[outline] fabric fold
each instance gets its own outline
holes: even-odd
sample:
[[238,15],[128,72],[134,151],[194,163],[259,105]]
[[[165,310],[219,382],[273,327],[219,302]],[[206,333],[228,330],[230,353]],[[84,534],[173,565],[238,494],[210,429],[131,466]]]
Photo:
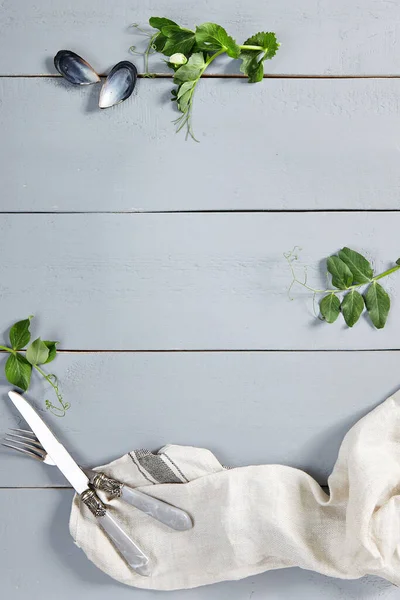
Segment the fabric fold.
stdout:
[[297,469],[278,465],[251,466],[226,469],[208,449],[169,445],[154,454],[148,451],[134,451],[101,468],[105,473],[147,493],[186,510],[193,517],[194,529],[183,532],[175,532],[118,499],[108,502],[109,509],[119,518],[129,533],[149,555],[153,566],[152,576],[144,578],[129,568],[97,525],[89,510],[74,497],[70,522],[70,531],[76,543],[97,566],[118,581],[141,588],[164,590],[189,588],[221,581],[239,579],[268,570],[294,566],[345,579],[354,579],[370,574],[381,576],[396,585],[400,585],[400,393],[397,392],[356,424],[345,437],[340,449],[338,459],[328,481],[329,496],[311,476]]

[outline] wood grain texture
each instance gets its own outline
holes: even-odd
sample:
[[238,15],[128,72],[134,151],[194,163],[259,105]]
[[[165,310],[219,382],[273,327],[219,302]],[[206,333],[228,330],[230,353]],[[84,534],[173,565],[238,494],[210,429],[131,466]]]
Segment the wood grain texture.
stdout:
[[47,79],[2,79],[0,83],[0,126],[8,144],[0,144],[0,159],[2,166],[2,211],[165,211],[282,209],[398,209],[400,178],[398,166],[400,130],[399,113],[400,80],[269,80],[253,86],[234,80],[206,80],[201,82],[195,102],[194,126],[201,143],[186,142],[184,134],[175,134],[172,122],[176,115],[169,100],[170,80],[140,80],[135,96],[124,104],[105,111],[98,110],[98,86],[87,89],[75,88],[59,80]]
[[[325,485],[337,457],[339,448],[344,436],[353,424],[400,387],[399,366],[400,352],[334,353],[238,353],[62,354],[52,366],[61,381],[65,400],[72,404],[64,419],[51,416],[44,408],[44,398],[53,399],[53,392],[35,375],[28,397],[34,403],[81,464],[91,466],[103,464],[133,449],[144,448],[156,450],[168,443],[206,447],[213,451],[223,464],[230,466],[272,463],[293,466],[305,470]],[[0,481],[2,487],[69,486],[57,470],[0,447]],[[6,395],[9,387],[3,378],[0,389],[0,418],[3,433],[9,428],[24,427],[24,423]]]
[[[227,465],[276,462],[303,468],[325,484],[347,429],[399,387],[400,313],[400,275],[387,281],[393,300],[387,329],[377,332],[363,319],[351,332],[338,323],[330,327],[313,318],[311,297],[299,289],[291,303],[285,294],[291,279],[281,254],[297,244],[303,247],[302,264],[310,264],[309,281],[323,283],[322,259],[347,244],[375,258],[377,271],[399,258],[399,214],[263,214],[95,215],[0,215],[0,302],[3,326],[35,312],[34,333],[61,340],[63,348],[149,350],[153,352],[62,353],[52,365],[62,381],[64,396],[73,406],[63,421],[43,411],[44,399],[52,394],[36,376],[28,395],[80,462],[90,464],[105,462],[135,447],[157,448],[168,442],[207,446]],[[201,144],[193,144],[174,134],[169,80],[140,80],[134,98],[109,112],[97,110],[99,88],[74,89],[58,78],[17,78],[22,75],[55,75],[52,57],[61,47],[77,51],[103,73],[119,60],[131,59],[142,69],[142,59],[127,52],[132,43],[144,50],[145,39],[128,27],[131,22],[146,23],[150,15],[165,15],[189,26],[208,20],[223,24],[240,42],[260,29],[275,30],[283,46],[265,72],[280,76],[399,76],[400,59],[397,47],[399,8],[392,0],[302,0],[241,1],[89,0],[3,0],[0,4],[0,76],[18,76],[0,79],[0,116],[1,212],[102,212],[399,209],[399,79],[314,80],[270,79],[252,87],[237,79],[202,80],[195,100],[194,127]],[[58,600],[157,596],[118,585],[95,568],[74,545],[67,531],[72,490],[47,488],[67,485],[58,471],[0,448],[0,570],[3,595],[11,600],[34,598]],[[292,569],[173,595],[175,600],[359,600],[399,600],[399,590],[376,577],[346,582]],[[0,419],[3,429],[24,424],[7,399],[8,383],[0,378]],[[227,76],[238,73],[238,62],[219,60],[209,73]],[[154,58],[151,68],[160,73],[170,72],[162,61]],[[167,349],[204,350],[208,352],[156,352]],[[240,352],[211,352],[215,349],[244,349]],[[332,352],[328,350],[371,350],[366,352]]]
[[[241,43],[258,31],[275,31],[282,44],[279,55],[267,65],[267,72],[286,74],[358,74],[397,74],[400,69],[400,60],[396,44],[397,37],[398,7],[396,2],[376,0],[353,1],[305,0],[300,4],[289,0],[273,0],[269,2],[228,0],[198,2],[194,0],[170,2],[163,0],[116,0],[111,3],[104,0],[70,0],[67,4],[61,0],[2,0],[0,16],[0,74],[39,74],[55,72],[49,61],[60,48],[72,49],[86,57],[100,71],[105,71],[118,61],[129,58],[128,48],[135,43],[140,51],[144,48],[143,36],[135,34],[128,27],[134,22],[146,25],[150,16],[166,16],[188,27],[207,21],[214,21],[226,27],[229,33]],[[214,72],[238,71],[238,65],[228,65],[223,62],[213,68]],[[167,70],[162,61],[156,60],[153,69],[159,72]],[[135,57],[141,67],[141,57]]]
[[367,254],[374,262],[377,273],[393,265],[399,256],[400,213],[344,213],[276,214],[272,213],[180,214],[4,215],[0,217],[0,285],[3,328],[13,320],[32,314],[38,314],[41,333],[46,339],[60,339],[63,348],[88,350],[237,349],[323,350],[330,349],[400,349],[400,278],[397,274],[382,282],[392,296],[392,308],[386,329],[376,331],[363,316],[353,329],[346,328],[341,320],[330,326],[314,317],[312,294],[299,287],[293,290],[294,302],[287,295],[291,276],[283,254],[296,244],[303,248],[298,269],[308,264],[308,283],[325,287],[325,258],[347,245]]
[[69,600],[73,598],[92,600],[127,600],[132,598],[149,599],[172,597],[176,600],[241,600],[248,598],[255,600],[340,600],[344,598],[354,600],[395,600],[399,598],[398,589],[381,579],[368,577],[355,581],[336,580],[298,569],[274,571],[239,581],[223,583],[185,591],[176,591],[171,595],[130,588],[116,582],[97,569],[74,544],[68,532],[68,521],[72,495],[71,490],[7,490],[0,490],[0,512],[8,518],[0,520],[2,591],[6,598],[22,600],[33,597],[43,600],[53,600],[56,592],[58,600]]

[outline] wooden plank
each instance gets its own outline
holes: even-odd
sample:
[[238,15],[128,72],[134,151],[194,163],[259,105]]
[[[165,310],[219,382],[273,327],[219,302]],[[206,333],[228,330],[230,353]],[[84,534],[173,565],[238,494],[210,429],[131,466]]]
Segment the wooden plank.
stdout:
[[[39,597],[43,600],[53,600],[56,591],[58,600],[83,597],[88,600],[107,600],[111,597],[115,600],[126,600],[132,598],[161,598],[160,592],[143,591],[119,584],[97,569],[74,544],[68,532],[68,522],[72,493],[68,490],[0,490],[0,512],[7,517],[0,521],[1,544],[0,551],[3,594],[9,600],[16,600],[22,598]],[[222,599],[241,600],[246,597],[255,600],[282,600],[294,597],[299,600],[340,600],[344,598],[378,600],[394,600],[399,598],[398,589],[381,579],[369,576],[357,581],[336,580],[298,569],[280,570],[274,571],[242,580],[173,593],[174,600],[218,600]]]
[[368,319],[363,317],[353,329],[346,329],[342,320],[331,326],[314,317],[312,294],[300,287],[293,290],[295,301],[289,301],[288,292],[291,276],[283,254],[296,244],[302,248],[299,272],[308,264],[309,285],[325,286],[324,259],[344,245],[353,247],[373,258],[378,273],[393,265],[399,256],[400,213],[226,213],[180,214],[0,215],[0,270],[2,329],[24,315],[37,314],[48,339],[59,339],[65,349],[101,350],[220,349],[322,349],[400,349],[400,275],[394,275],[383,284],[391,292],[392,310],[384,330],[374,330]]
[[[72,404],[65,418],[54,417],[44,410],[44,398],[54,399],[52,392],[36,375],[28,396],[81,463],[92,466],[102,464],[137,448],[158,449],[168,443],[206,447],[213,451],[222,463],[230,466],[269,463],[285,464],[304,469],[325,485],[335,462],[342,439],[353,424],[397,389],[400,385],[398,352],[334,353],[242,353],[132,353],[64,354],[58,357],[53,367],[61,382],[65,400]],[[36,462],[1,446],[0,453],[0,481],[2,487],[68,486],[58,470]],[[6,396],[9,387],[3,379],[1,385],[0,419],[3,433],[9,428],[26,426]],[[365,377],[366,373],[377,373],[377,377]]]
[[2,170],[2,211],[135,211],[293,209],[398,209],[398,191],[400,184],[398,160],[400,80],[269,80],[258,86],[246,85],[239,81],[206,80],[201,82],[195,102],[194,127],[201,144],[186,140],[183,134],[176,135],[171,121],[177,116],[169,100],[170,80],[140,80],[135,98],[106,112],[97,109],[98,89],[74,88],[58,80],[36,79],[2,79],[0,83],[1,110],[0,127],[8,142],[0,147]]
[[[345,0],[337,0],[334,4],[328,0],[303,0],[300,6],[290,0],[274,0],[267,3],[251,0],[245,3],[234,0],[222,0],[204,5],[193,0],[173,3],[162,0],[149,2],[125,0],[116,0],[111,3],[101,0],[71,0],[66,4],[60,0],[41,0],[40,4],[25,0],[6,0],[2,2],[0,16],[0,74],[40,74],[54,71],[49,61],[59,48],[72,49],[86,57],[99,71],[104,71],[118,61],[129,58],[128,48],[136,43],[141,51],[144,47],[143,37],[132,33],[128,26],[133,22],[145,25],[151,15],[166,16],[188,27],[207,21],[214,21],[226,27],[229,33],[241,43],[258,31],[275,31],[282,43],[278,57],[267,66],[268,72],[287,74],[395,74],[399,72],[400,61],[396,47],[396,26],[399,16],[397,4],[388,0],[383,2],[372,0],[349,3]],[[153,68],[159,72],[167,70],[161,61],[156,61]],[[215,72],[225,71],[225,64],[215,66]]]

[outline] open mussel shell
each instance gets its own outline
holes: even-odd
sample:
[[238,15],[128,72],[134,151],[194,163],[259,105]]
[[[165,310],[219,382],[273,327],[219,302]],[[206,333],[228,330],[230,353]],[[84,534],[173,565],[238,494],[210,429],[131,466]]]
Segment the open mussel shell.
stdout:
[[108,108],[124,101],[131,96],[136,84],[137,78],[137,69],[130,61],[123,61],[116,64],[109,73],[101,89],[99,101],[99,108]]
[[60,50],[54,58],[54,65],[58,72],[71,83],[75,85],[88,85],[100,82],[100,77],[93,69],[90,64],[74,52],[67,50]]

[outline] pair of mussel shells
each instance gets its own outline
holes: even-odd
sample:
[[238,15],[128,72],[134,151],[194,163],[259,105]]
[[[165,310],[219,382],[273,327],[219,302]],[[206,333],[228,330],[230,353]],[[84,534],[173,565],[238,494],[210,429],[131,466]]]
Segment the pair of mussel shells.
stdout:
[[[130,61],[122,61],[115,65],[109,73],[101,89],[99,103],[99,108],[107,108],[123,102],[130,97],[135,87],[137,79],[137,69]],[[54,58],[54,64],[56,69],[66,80],[75,85],[89,85],[97,83],[101,81],[100,77],[94,70],[88,62],[74,52],[67,50],[60,50]]]

